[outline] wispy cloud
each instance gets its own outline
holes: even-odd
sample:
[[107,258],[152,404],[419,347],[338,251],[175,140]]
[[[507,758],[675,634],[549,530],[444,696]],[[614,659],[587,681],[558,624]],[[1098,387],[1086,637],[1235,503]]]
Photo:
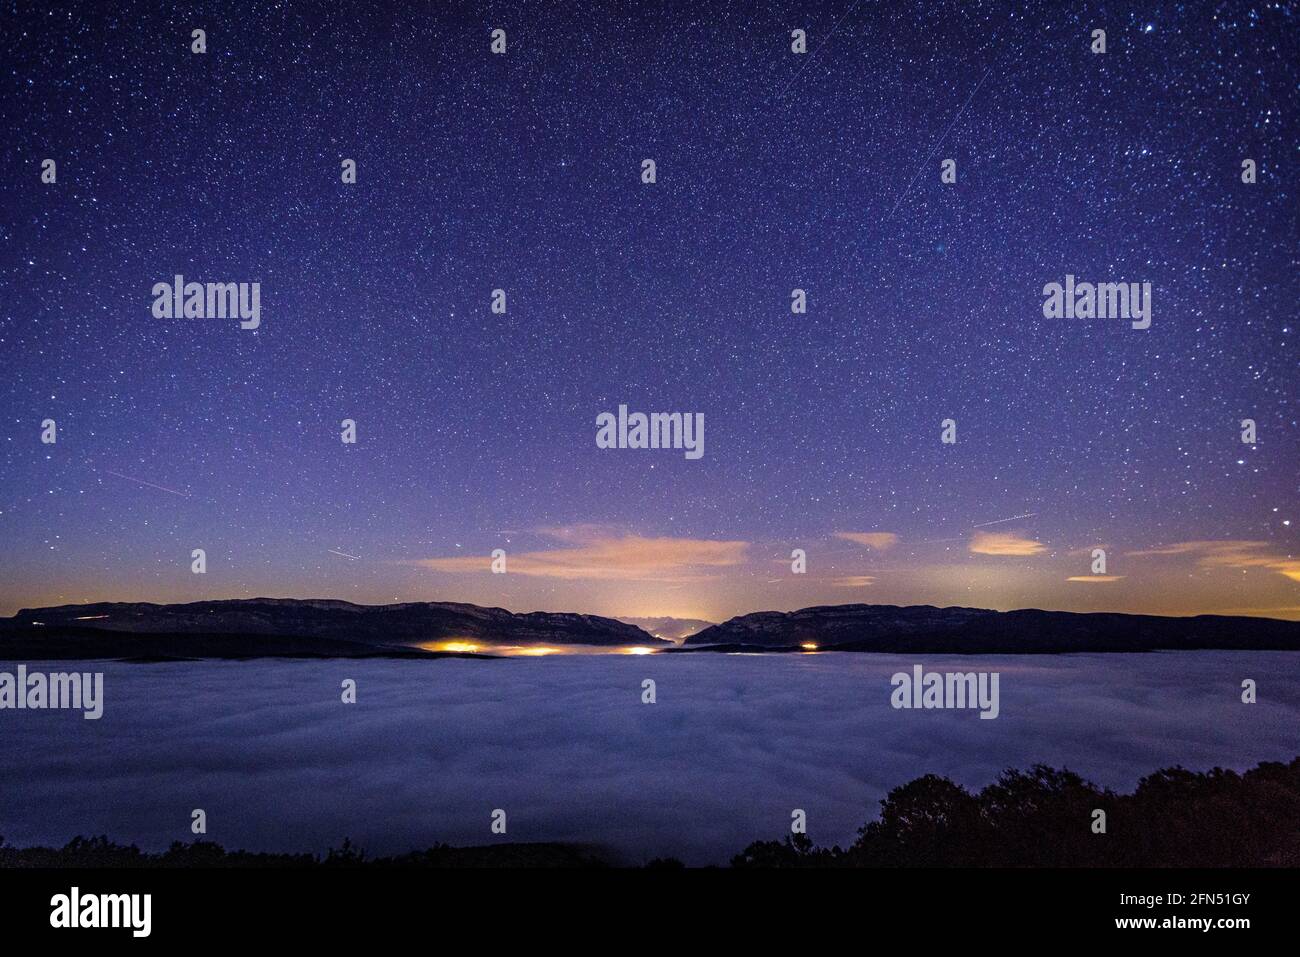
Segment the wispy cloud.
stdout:
[[1197,540],[1172,544],[1151,549],[1129,552],[1133,557],[1186,555],[1195,557],[1199,568],[1263,568],[1276,572],[1300,583],[1300,559],[1274,552],[1269,542],[1245,540]]
[[[648,537],[627,533],[616,533],[602,527],[579,526],[575,527],[540,530],[542,534],[567,543],[561,547],[517,553],[507,551],[506,566],[508,574],[575,580],[628,580],[679,583],[699,581],[714,577],[708,570],[738,565],[745,561],[748,542],[666,537]],[[491,560],[487,554],[420,559],[410,563],[435,570],[454,573],[490,572]]]
[[1034,556],[1046,550],[1046,546],[1039,542],[1022,536],[1014,532],[991,532],[977,531],[972,535],[969,545],[970,552],[974,554],[1001,556]]
[[832,581],[832,584],[839,587],[862,587],[872,585],[877,579],[873,576],[862,575],[864,576],[849,576],[837,578]]
[[833,537],[854,542],[881,551],[889,549],[898,542],[900,536],[891,532],[878,532],[835,532]]

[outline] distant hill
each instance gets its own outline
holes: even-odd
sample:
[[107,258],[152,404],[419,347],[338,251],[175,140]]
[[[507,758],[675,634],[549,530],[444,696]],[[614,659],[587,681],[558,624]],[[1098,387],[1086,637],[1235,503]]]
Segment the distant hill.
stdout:
[[[437,657],[465,652],[426,651],[417,645],[446,640],[467,640],[491,652],[491,645],[649,646],[676,652],[796,650],[811,643],[821,650],[899,653],[998,653],[1127,652],[1202,649],[1300,650],[1300,622],[1225,616],[1174,617],[1023,610],[1006,612],[960,607],[865,605],[818,606],[793,612],[760,612],[737,617],[692,634],[679,646],[625,621],[581,614],[538,612],[522,614],[464,603],[424,602],[369,606],[344,601],[255,598],[173,604],[99,603],[28,609],[0,622],[0,660],[119,658],[154,660],[185,658],[326,657]],[[648,623],[694,624],[682,619],[634,619]]]
[[589,645],[668,645],[634,626],[610,618],[566,613],[533,612],[524,614],[460,603],[426,602],[369,606],[342,601],[256,598],[172,604],[136,603],[99,603],[23,609],[10,619],[0,619],[0,659],[119,657],[167,658],[178,657],[248,657],[271,656],[356,657],[385,656],[420,657],[444,655],[412,647],[420,643],[450,639],[471,639],[477,642],[522,645],[584,644]]
[[694,619],[682,619],[671,617],[621,617],[617,620],[639,627],[655,637],[678,642],[687,637],[713,625],[713,622]]
[[736,617],[686,638],[685,647],[704,651],[706,646],[776,650],[814,644],[819,648],[846,651],[904,653],[1010,653],[1123,652],[1204,649],[1300,650],[1300,622],[1248,617],[1213,616],[1173,617],[1111,613],[1072,613],[1030,609],[1005,612],[979,608],[850,604],[812,607],[792,612],[759,612]]

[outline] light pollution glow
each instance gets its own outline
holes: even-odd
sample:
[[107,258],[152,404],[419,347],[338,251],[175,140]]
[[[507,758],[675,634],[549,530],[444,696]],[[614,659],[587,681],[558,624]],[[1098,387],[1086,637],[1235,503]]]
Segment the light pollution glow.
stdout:
[[[521,549],[530,560],[510,563],[508,575],[492,574],[489,554],[496,541],[481,543],[478,557],[431,563],[395,557],[320,566],[318,573],[304,578],[287,572],[259,573],[260,585],[218,577],[185,575],[141,593],[141,579],[124,566],[97,566],[93,581],[68,581],[66,561],[17,571],[0,582],[0,614],[13,614],[18,608],[101,601],[177,602],[252,597],[312,598],[335,594],[365,604],[446,599],[524,611],[576,612],[611,617],[670,617],[718,622],[750,612],[858,602],[899,605],[973,606],[1005,611],[1018,608],[1167,615],[1220,614],[1300,619],[1295,583],[1300,582],[1300,561],[1284,542],[1255,538],[1212,540],[1197,538],[1151,547],[1072,538],[1051,526],[1018,530],[950,535],[940,527],[914,540],[897,532],[833,533],[799,543],[807,551],[807,573],[790,572],[790,542],[728,541],[722,549],[701,548],[697,539],[646,538],[588,526],[534,533],[559,544],[549,549]],[[1103,546],[1109,556],[1105,575],[1091,573],[1091,551]],[[590,566],[625,561],[632,561],[617,574]],[[1292,528],[1279,510],[1276,515],[1285,538]],[[551,562],[564,568],[558,577],[542,571]]]

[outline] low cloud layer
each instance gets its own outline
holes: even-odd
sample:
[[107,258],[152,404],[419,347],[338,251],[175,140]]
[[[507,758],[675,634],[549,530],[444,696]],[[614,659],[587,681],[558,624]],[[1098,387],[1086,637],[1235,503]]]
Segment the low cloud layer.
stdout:
[[[814,841],[847,844],[890,788],[929,771],[982,787],[1003,768],[1041,762],[1068,767],[1104,785],[1129,790],[1143,774],[1164,766],[1237,768],[1295,756],[1300,718],[1300,672],[1288,653],[1199,652],[1182,654],[926,658],[839,654],[753,657],[698,655],[501,660],[276,662],[133,665],[105,663],[105,715],[97,723],[60,712],[6,712],[0,744],[0,834],[16,844],[63,844],[74,835],[101,834],[156,850],[188,839],[191,809],[207,811],[210,838],[231,849],[322,850],[348,836],[374,853],[405,851],[440,841],[461,845],[500,841],[574,841],[609,847],[630,863],[669,854],[693,863],[724,863],[751,841],[787,835],[792,808],[805,809]],[[919,661],[929,670],[996,670],[1001,674],[1001,717],[983,721],[972,711],[895,711],[889,706],[890,676]],[[1261,681],[1258,705],[1240,703],[1240,681],[1249,676]],[[493,808],[508,811],[508,834],[501,839],[488,831]],[[358,704],[340,704],[340,680],[357,680]],[[658,704],[640,704],[641,680],[656,679]]]

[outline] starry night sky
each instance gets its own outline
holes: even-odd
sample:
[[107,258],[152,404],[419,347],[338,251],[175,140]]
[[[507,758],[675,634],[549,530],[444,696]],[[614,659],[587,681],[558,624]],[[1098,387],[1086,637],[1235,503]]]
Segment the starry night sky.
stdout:
[[[1297,395],[1297,107],[1300,103],[1300,11],[1294,3],[1041,5],[759,1],[754,3],[198,4],[159,13],[155,4],[5,5],[0,15],[0,613],[55,602],[275,596],[468,601],[512,608],[720,618],[749,611],[855,601],[1187,613],[1211,611],[1300,618]],[[596,448],[595,417],[618,407],[705,413],[705,455]],[[1043,319],[1041,287],[1071,273],[1083,280],[1153,283],[1152,328],[1111,319]],[[150,288],[180,272],[189,280],[261,282],[261,328],[218,319],[154,319]],[[1085,580],[1097,546],[1108,550],[1108,580]],[[491,549],[506,549],[510,574],[488,572]],[[190,549],[207,550],[208,574],[190,574]],[[939,443],[942,419],[958,421],[957,445]],[[790,573],[791,549],[807,550],[807,575]],[[489,53],[494,27],[507,30],[507,55]],[[1258,444],[1241,443],[1240,419],[1258,422]],[[1107,54],[1089,52],[1091,29],[1107,30]],[[793,28],[808,30],[808,54],[790,52]],[[790,311],[794,287],[808,290],[808,315]],[[190,53],[191,29],[207,30],[207,54]],[[358,161],[357,185],[339,181],[344,157]],[[507,290],[507,314],[489,312],[492,289]],[[357,445],[339,441],[343,418],[357,420]],[[58,444],[40,444],[44,418],[57,420]],[[939,182],[944,158],[957,160],[957,184]],[[1258,183],[1241,183],[1242,159],[1258,162]],[[57,184],[40,182],[44,158],[58,161]],[[658,182],[641,183],[642,159],[656,160]]]

